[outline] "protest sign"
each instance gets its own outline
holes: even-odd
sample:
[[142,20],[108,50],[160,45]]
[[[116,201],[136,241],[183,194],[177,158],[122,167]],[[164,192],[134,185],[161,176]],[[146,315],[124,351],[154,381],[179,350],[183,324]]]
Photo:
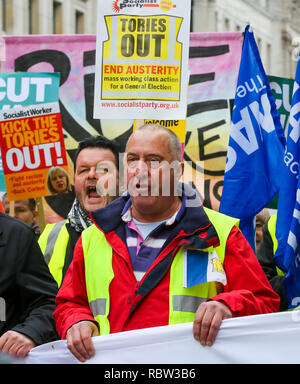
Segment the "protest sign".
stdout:
[[[37,73],[19,72],[15,73],[0,73],[0,110],[4,110],[25,105],[32,105],[41,103],[58,101],[59,85],[59,73]],[[6,191],[2,162],[2,159],[1,157],[0,166],[0,191]]]
[[5,182],[3,168],[2,158],[0,155],[0,191],[5,191],[6,187],[5,186]]
[[7,194],[9,200],[17,200],[40,197],[51,193],[47,184],[48,172],[51,167],[60,167],[67,172],[67,162],[60,115],[58,102],[31,106],[0,111],[0,141]]
[[[188,72],[189,36],[191,1],[167,0],[154,0],[150,2],[132,2],[122,0],[111,2],[99,1],[98,13],[95,95],[94,102],[94,118],[130,118],[134,119],[153,118],[167,119],[172,114],[173,119],[186,119]],[[115,15],[111,15],[113,2]]]
[[10,109],[14,107],[19,107],[27,105],[34,105],[40,103],[53,102],[58,101],[59,95],[59,80],[60,78],[59,73],[37,73],[19,72],[13,73],[0,73],[0,109]]

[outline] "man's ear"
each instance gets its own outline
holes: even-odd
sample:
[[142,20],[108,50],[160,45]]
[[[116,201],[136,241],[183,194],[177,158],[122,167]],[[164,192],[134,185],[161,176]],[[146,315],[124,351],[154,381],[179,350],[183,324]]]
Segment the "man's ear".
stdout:
[[178,167],[176,167],[176,173],[175,175],[177,180],[180,180],[184,173],[184,161],[180,162],[178,162]]

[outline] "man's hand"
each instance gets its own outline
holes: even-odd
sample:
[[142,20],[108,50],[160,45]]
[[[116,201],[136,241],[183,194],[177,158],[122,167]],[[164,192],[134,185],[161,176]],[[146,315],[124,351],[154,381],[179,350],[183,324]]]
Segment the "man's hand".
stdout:
[[99,332],[98,328],[96,324],[90,321],[82,321],[75,324],[70,328],[68,329],[66,337],[67,339],[67,345],[69,349],[76,358],[82,362],[84,362],[93,356],[95,352],[93,344],[91,338],[94,336],[98,336]]
[[202,303],[197,310],[194,321],[193,326],[193,330],[194,338],[198,341],[204,346],[211,346],[214,342],[220,326],[223,319],[231,318],[232,314],[230,310],[227,306],[222,303],[215,301],[207,301],[209,302]]
[[0,351],[4,353],[9,354],[16,357],[25,357],[31,349],[35,347],[35,344],[32,339],[31,339],[23,334],[20,333],[15,331],[7,331],[7,332],[3,334],[0,338]]

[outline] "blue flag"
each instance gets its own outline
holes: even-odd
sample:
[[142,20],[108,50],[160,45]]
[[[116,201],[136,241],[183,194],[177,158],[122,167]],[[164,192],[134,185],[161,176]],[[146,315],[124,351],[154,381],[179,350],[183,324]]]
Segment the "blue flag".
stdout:
[[280,269],[287,273],[285,282],[287,297],[290,309],[300,305],[300,182],[299,178],[300,144],[300,57],[299,57],[296,74],[292,102],[284,161],[285,166],[283,168],[281,177],[281,186],[279,195],[277,219],[276,232],[276,237],[278,241],[278,247],[274,257],[275,260]]
[[285,138],[283,130],[270,86],[262,64],[254,36],[247,25],[245,30],[243,47],[235,98],[225,172],[224,183],[220,207],[220,212],[240,219],[240,228],[255,252],[255,227],[254,222],[256,214],[260,212],[275,197],[279,190],[280,180],[278,176],[278,171],[283,163]]

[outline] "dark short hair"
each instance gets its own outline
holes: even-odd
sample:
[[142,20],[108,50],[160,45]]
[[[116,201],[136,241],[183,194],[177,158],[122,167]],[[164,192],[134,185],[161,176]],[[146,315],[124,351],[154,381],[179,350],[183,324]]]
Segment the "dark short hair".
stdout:
[[115,161],[117,169],[119,169],[119,154],[120,150],[119,145],[116,141],[112,140],[110,140],[107,138],[103,136],[90,136],[79,143],[78,147],[75,153],[73,161],[74,161],[74,171],[76,171],[76,163],[80,152],[84,149],[88,148],[92,148],[109,149],[113,154],[115,158]]

